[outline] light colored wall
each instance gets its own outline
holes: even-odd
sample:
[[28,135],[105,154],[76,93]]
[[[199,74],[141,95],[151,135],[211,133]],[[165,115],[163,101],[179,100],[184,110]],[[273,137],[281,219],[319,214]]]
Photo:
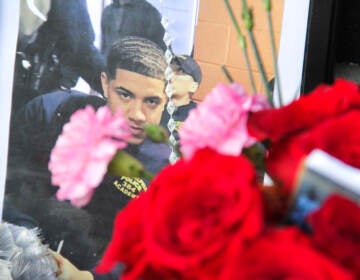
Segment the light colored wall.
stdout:
[[[220,81],[228,82],[220,67],[223,63],[227,68],[235,81],[244,85],[247,90],[251,91],[250,83],[242,53],[238,43],[236,33],[229,16],[223,0],[200,0],[198,20],[195,36],[194,57],[200,65],[203,73],[203,79],[198,91],[194,97],[197,100],[202,100],[209,91]],[[274,76],[269,35],[265,12],[261,0],[248,1],[249,6],[253,9],[254,17],[254,30],[255,36],[267,75],[269,80]],[[276,41],[278,46],[279,41],[284,0],[275,0],[273,4],[272,17]],[[250,62],[256,85],[258,91],[263,92],[263,88],[260,75],[254,57],[253,52],[249,50]],[[241,1],[237,0],[230,0],[230,3],[239,22],[242,24],[241,17]],[[242,27],[243,34],[247,35],[246,30]],[[250,49],[250,42],[247,40],[248,45]]]
[[194,25],[196,24],[196,20],[198,5],[199,0],[180,0],[182,1],[166,0],[162,1],[156,0],[146,0],[157,8],[162,15],[169,19],[170,23],[168,27],[168,31],[173,37],[172,48],[175,54],[191,54],[193,49],[194,39]]

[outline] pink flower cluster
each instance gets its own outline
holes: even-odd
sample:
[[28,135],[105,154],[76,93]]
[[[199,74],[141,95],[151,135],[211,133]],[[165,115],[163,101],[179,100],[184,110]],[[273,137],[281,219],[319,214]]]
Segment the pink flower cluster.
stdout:
[[126,119],[123,116],[120,110],[113,116],[108,107],[104,106],[95,111],[93,107],[87,106],[86,108],[76,111],[71,117],[69,122],[64,125],[62,133],[59,137],[51,153],[48,167],[52,174],[52,184],[59,187],[57,194],[58,200],[70,200],[74,206],[81,207],[89,203],[95,188],[100,184],[107,170],[108,165],[118,149],[124,149],[127,145],[127,141],[131,136]]
[[229,86],[220,83],[207,95],[204,101],[200,103],[196,109],[192,110],[186,120],[179,129],[180,143],[180,149],[184,158],[190,158],[194,154],[196,150],[206,147],[210,147],[220,153],[227,155],[239,155],[244,147],[248,147],[255,143],[256,139],[248,135],[246,123],[248,118],[248,113],[257,111],[271,107],[264,96],[260,94],[248,94],[241,85],[234,83]]

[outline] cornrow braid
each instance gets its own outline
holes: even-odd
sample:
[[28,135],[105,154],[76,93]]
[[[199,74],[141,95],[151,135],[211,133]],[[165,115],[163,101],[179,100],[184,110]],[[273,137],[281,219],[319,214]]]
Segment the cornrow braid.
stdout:
[[165,80],[164,74],[167,64],[162,49],[155,43],[145,38],[134,36],[126,36],[112,45],[107,58],[107,74],[110,79],[115,79],[116,73],[116,69],[121,69],[126,70],[150,77]]

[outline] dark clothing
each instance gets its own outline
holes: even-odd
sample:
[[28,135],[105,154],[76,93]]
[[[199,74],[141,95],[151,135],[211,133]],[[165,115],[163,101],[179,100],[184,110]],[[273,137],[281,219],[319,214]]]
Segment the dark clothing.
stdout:
[[100,77],[101,71],[105,70],[105,59],[97,48],[93,44],[95,36],[87,9],[86,0],[73,0],[69,1],[59,0],[52,0],[50,9],[47,21],[39,27],[36,33],[31,36],[19,36],[15,66],[15,76],[13,94],[13,104],[12,108],[14,112],[33,98],[41,94],[62,88],[68,90],[76,85],[80,75],[92,88],[101,93],[102,91]]
[[[176,124],[176,126],[173,134],[175,138],[178,142],[179,138],[178,131],[181,125],[185,120],[192,109],[196,108],[197,104],[196,102],[190,101],[190,103],[189,104],[177,107],[173,114],[173,118]],[[160,125],[164,127],[169,131],[168,126],[168,122],[170,118],[170,116],[166,109],[166,107],[163,113],[161,120]]]
[[360,32],[360,20],[359,16],[360,8],[360,2],[355,0],[348,1],[336,1],[336,15],[336,30],[335,28],[336,36],[335,38],[336,42],[336,46],[335,50],[336,54],[336,58],[335,59],[337,63],[349,63],[360,64],[360,39],[358,35]]
[[[114,218],[117,212],[127,205],[129,200],[141,191],[146,190],[148,183],[139,178],[106,176],[103,182],[96,190],[91,202],[85,207],[81,209],[74,207],[67,202],[58,202],[54,195],[57,188],[50,185],[50,174],[47,168],[50,153],[63,126],[69,119],[72,113],[88,104],[97,108],[105,105],[105,100],[99,97],[75,92],[58,91],[53,93],[38,96],[19,111],[16,117],[16,124],[11,134],[6,194],[14,205],[37,220],[45,242],[55,251],[59,242],[64,239],[64,245],[61,253],[82,270],[93,268],[110,240]],[[156,144],[146,140],[139,146],[130,145],[125,149],[144,164],[146,169],[155,174],[168,162],[169,148],[164,144]]]
[[39,224],[31,217],[21,212],[16,208],[14,207],[7,197],[6,196],[3,202],[3,214],[2,219],[6,222],[20,226],[30,229],[39,227]]
[[157,9],[145,0],[118,0],[105,7],[102,13],[101,25],[102,35],[102,53],[106,55],[114,42],[126,36],[137,36],[146,38],[156,43],[164,50],[167,49],[163,40],[165,31],[161,23],[161,15]]

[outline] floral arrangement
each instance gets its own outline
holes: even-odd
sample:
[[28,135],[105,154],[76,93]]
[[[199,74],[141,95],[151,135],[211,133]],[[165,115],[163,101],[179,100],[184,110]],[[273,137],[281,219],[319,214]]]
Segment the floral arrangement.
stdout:
[[[166,166],[151,182],[148,190],[132,200],[116,217],[112,239],[96,271],[100,273],[108,272],[118,263],[124,264],[125,268],[122,279],[360,279],[360,208],[351,198],[336,194],[329,196],[322,205],[306,216],[306,229],[286,221],[291,202],[298,183],[304,160],[314,149],[320,149],[356,168],[360,168],[360,92],[357,84],[344,80],[338,80],[332,85],[320,85],[311,93],[303,96],[287,105],[275,109],[272,95],[266,88],[266,95],[247,93],[240,84],[218,84],[189,116],[179,131],[182,158],[174,164]],[[57,198],[70,200],[80,207],[90,200],[94,189],[100,182],[109,163],[111,170],[125,172],[137,170],[134,174],[139,176],[147,174],[138,163],[131,163],[132,168],[118,167],[114,158],[117,150],[125,147],[128,134],[124,120],[120,113],[112,117],[105,107],[96,113],[87,108],[73,116],[63,135],[55,147],[49,166],[53,174],[53,183],[61,186]],[[75,123],[83,118],[90,119],[97,136],[87,139],[81,139],[76,135],[79,128]],[[256,51],[256,45],[252,37],[252,13],[243,0],[243,21]],[[69,178],[64,178],[68,168],[63,159],[75,157],[81,159],[81,166],[77,166]],[[239,36],[239,40],[246,56],[244,40],[228,2],[225,1]],[[74,140],[80,148],[77,154],[72,154],[66,143]],[[273,185],[265,187],[261,176],[265,171],[273,181]],[[263,1],[267,12],[271,10],[270,1]],[[164,135],[152,126],[150,130],[157,135]],[[90,147],[91,153],[85,151]]]
[[[98,273],[109,271],[119,261],[127,266],[122,279],[348,279],[357,279],[360,275],[359,265],[360,233],[360,208],[355,202],[336,194],[329,197],[320,208],[310,214],[306,220],[312,231],[304,231],[296,225],[285,224],[284,220],[302,162],[313,149],[321,149],[355,167],[360,168],[359,130],[360,112],[360,92],[356,84],[343,80],[339,80],[332,86],[321,85],[310,94],[280,108],[270,108],[254,101],[257,97],[251,96],[243,103],[244,113],[228,114],[228,105],[216,98],[220,94],[235,98],[229,102],[236,105],[244,93],[236,91],[237,85],[220,85],[209,94],[205,101],[192,111],[180,131],[181,147],[184,157],[176,163],[163,169],[151,183],[148,190],[132,201],[116,218],[112,240],[97,269]],[[231,142],[254,143],[253,139],[260,141],[267,139],[270,143],[265,156],[266,171],[276,183],[273,187],[263,186],[251,161],[243,155],[240,148]],[[191,129],[209,120],[206,110],[213,115],[212,127],[193,134]],[[242,120],[245,125],[237,126]],[[216,122],[221,129],[217,130]]]

